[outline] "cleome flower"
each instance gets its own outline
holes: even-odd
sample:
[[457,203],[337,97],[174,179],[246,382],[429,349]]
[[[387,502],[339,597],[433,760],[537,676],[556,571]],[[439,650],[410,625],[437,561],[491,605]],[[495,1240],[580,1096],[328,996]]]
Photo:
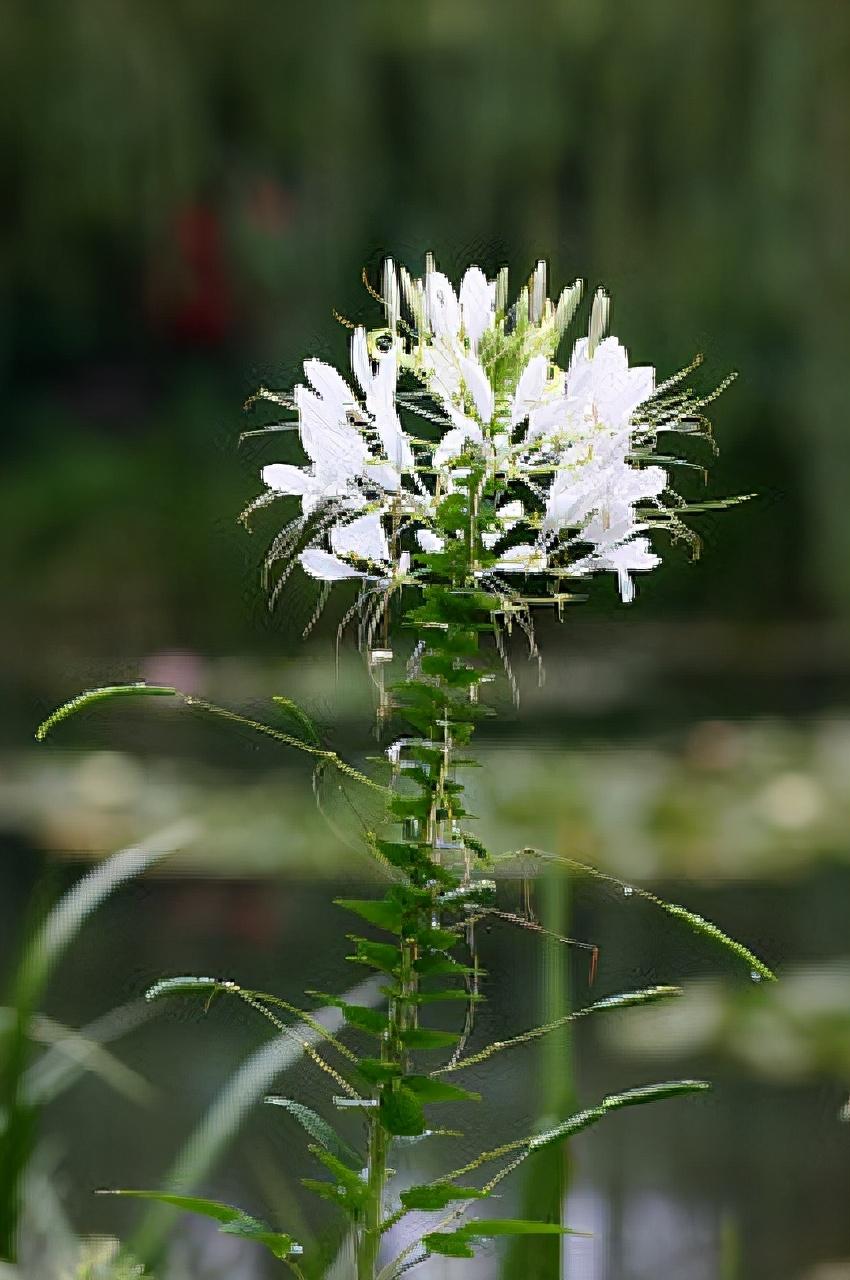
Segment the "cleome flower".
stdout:
[[534,604],[571,598],[565,587],[599,572],[614,574],[624,603],[635,598],[635,577],[661,563],[652,538],[660,530],[694,540],[680,518],[688,509],[670,486],[673,457],[654,458],[660,433],[709,434],[702,410],[716,394],[701,398],[679,386],[688,369],[658,387],[652,366],[631,366],[625,346],[607,333],[609,298],[599,289],[592,302],[587,333],[576,340],[564,365],[557,363],[558,352],[581,299],[582,283],[576,280],[554,302],[548,298],[546,263],[540,262],[512,305],[508,301],[506,269],[492,281],[474,264],[463,274],[457,290],[428,254],[422,278],[386,261],[380,291],[387,326],[369,333],[361,326],[352,328],[349,379],[319,359],[304,362],[304,380],[290,396],[261,393],[292,410],[306,460],[299,465],[275,462],[261,470],[266,490],[255,506],[279,497],[300,499],[300,514],[292,518],[274,541],[266,564],[282,564],[275,595],[296,564],[322,583],[359,579],[364,599],[379,592],[385,604],[400,585],[427,585],[435,557],[447,553],[447,540],[470,536],[466,530],[448,531],[438,517],[442,501],[475,483],[477,508],[488,513],[477,532],[471,575],[517,610],[527,598],[517,585],[532,579]]

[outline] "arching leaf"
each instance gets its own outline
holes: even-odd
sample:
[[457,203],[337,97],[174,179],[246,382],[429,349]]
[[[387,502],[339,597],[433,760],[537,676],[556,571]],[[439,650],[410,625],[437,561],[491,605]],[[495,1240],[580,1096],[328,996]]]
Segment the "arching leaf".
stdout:
[[219,1228],[222,1232],[253,1240],[270,1250],[274,1256],[282,1260],[302,1252],[302,1247],[288,1235],[273,1230],[263,1223],[241,1210],[210,1199],[146,1190],[122,1190],[107,1190],[100,1193],[155,1201],[191,1213],[211,1219],[219,1223]]

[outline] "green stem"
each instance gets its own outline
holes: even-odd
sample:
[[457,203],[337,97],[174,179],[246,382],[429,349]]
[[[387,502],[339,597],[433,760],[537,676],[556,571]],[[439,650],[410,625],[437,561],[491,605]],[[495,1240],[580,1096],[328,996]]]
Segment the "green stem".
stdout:
[[395,814],[408,834],[392,847],[396,865],[406,872],[406,885],[389,892],[402,907],[398,933],[398,960],[393,969],[394,981],[387,1012],[388,1024],[381,1046],[381,1061],[393,1067],[393,1075],[376,1088],[378,1106],[369,1109],[365,1200],[358,1214],[354,1237],[357,1280],[374,1280],[379,1258],[386,1192],[388,1152],[394,1129],[385,1127],[393,1090],[403,1086],[409,1055],[404,1033],[418,1025],[419,953],[429,954],[428,936],[442,913],[462,912],[462,908],[444,906],[439,895],[460,883],[451,868],[442,867],[441,830],[451,832],[462,811],[459,787],[452,775],[453,754],[457,745],[465,746],[472,733],[478,710],[473,693],[482,677],[478,649],[479,631],[487,625],[486,605],[476,596],[474,567],[478,561],[481,513],[481,476],[470,483],[465,522],[467,531],[460,554],[446,569],[445,582],[424,591],[424,615],[409,618],[421,653],[422,676],[406,681],[399,706],[420,739],[413,752],[418,795],[399,794]]
[[368,1198],[357,1245],[357,1280],[374,1280],[378,1261],[381,1238],[382,1211],[387,1171],[387,1137],[377,1109],[370,1120],[369,1133],[367,1175]]

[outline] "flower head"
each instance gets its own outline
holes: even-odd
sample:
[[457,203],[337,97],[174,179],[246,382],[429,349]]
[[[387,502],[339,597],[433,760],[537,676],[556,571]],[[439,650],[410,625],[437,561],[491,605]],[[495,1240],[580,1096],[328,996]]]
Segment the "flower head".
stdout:
[[[492,281],[474,264],[462,276],[457,290],[429,256],[420,279],[386,261],[381,278],[386,327],[369,335],[363,327],[352,328],[350,381],[321,360],[304,363],[304,379],[289,399],[306,459],[301,465],[276,463],[262,469],[267,496],[299,497],[302,509],[277,538],[269,562],[284,561],[283,580],[297,561],[309,575],[327,582],[358,578],[365,594],[379,590],[387,599],[401,584],[424,586],[441,572],[456,540],[464,541],[464,573],[516,608],[525,600],[517,585],[534,577],[534,602],[569,599],[565,585],[598,572],[614,574],[624,603],[635,598],[635,577],[661,563],[650,537],[660,528],[681,536],[684,505],[670,487],[671,457],[652,461],[659,432],[705,434],[701,408],[709,401],[677,388],[679,374],[658,389],[652,366],[630,364],[625,346],[607,332],[609,300],[600,289],[593,298],[587,333],[576,340],[562,365],[556,355],[581,298],[581,282],[566,287],[554,303],[548,296],[545,263],[540,262],[514,302],[508,305],[506,271]],[[454,527],[445,515],[449,498],[466,493],[475,527]]]

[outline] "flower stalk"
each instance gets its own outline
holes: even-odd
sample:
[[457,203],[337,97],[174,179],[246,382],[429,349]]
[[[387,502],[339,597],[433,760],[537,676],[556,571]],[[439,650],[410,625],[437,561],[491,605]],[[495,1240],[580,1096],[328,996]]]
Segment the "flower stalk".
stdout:
[[[368,932],[351,933],[351,961],[380,974],[380,1008],[315,991],[307,994],[342,1010],[347,1032],[372,1042],[371,1050],[326,1033],[314,1016],[272,995],[244,990],[235,981],[204,977],[165,978],[148,996],[238,996],[279,1034],[292,1034],[334,1089],[333,1106],[355,1109],[364,1121],[356,1150],[325,1118],[293,1099],[273,1098],[310,1135],[309,1151],[328,1176],[303,1179],[304,1187],[345,1214],[359,1280],[393,1280],[429,1257],[471,1258],[483,1239],[563,1236],[558,1210],[533,1202],[529,1219],[474,1218],[469,1211],[535,1152],[551,1150],[616,1110],[702,1090],[704,1081],[672,1081],[614,1094],[569,1116],[552,1116],[545,1130],[500,1144],[433,1181],[396,1191],[390,1184],[393,1143],[451,1131],[430,1129],[426,1107],[481,1101],[453,1077],[498,1052],[563,1032],[573,1019],[677,995],[671,986],[626,992],[571,1011],[566,992],[555,988],[542,1025],[467,1053],[481,990],[474,950],[474,922],[488,913],[517,925],[530,922],[495,906],[495,883],[477,872],[496,862],[470,830],[460,778],[476,726],[491,711],[480,694],[498,654],[515,689],[506,639],[516,621],[536,656],[533,611],[573,599],[568,583],[612,572],[625,603],[635,596],[634,577],[659,563],[649,537],[659,529],[683,538],[688,505],[672,490],[669,470],[676,458],[652,455],[660,433],[708,434],[702,410],[711,400],[682,390],[677,377],[657,387],[652,367],[631,367],[622,344],[607,336],[608,299],[597,291],[586,336],[576,341],[565,369],[556,362],[559,344],[580,300],[578,282],[550,302],[542,262],[511,307],[505,270],[493,282],[476,266],[466,272],[457,292],[428,256],[423,280],[386,263],[381,287],[387,327],[370,333],[355,326],[350,349],[354,386],[322,360],[305,361],[305,381],[290,396],[264,390],[258,395],[293,413],[307,464],[274,463],[262,469],[266,490],[245,515],[278,499],[300,504],[272,543],[266,562],[275,601],[298,566],[323,586],[308,628],[316,622],[333,584],[346,581],[358,590],[340,626],[355,618],[378,696],[380,725],[404,719],[408,729],[388,747],[389,787],[327,751],[310,719],[286,697],[273,702],[289,722],[285,730],[166,687],[106,686],[71,699],[42,724],[39,738],[92,702],[150,693],[235,724],[307,754],[348,784],[367,787],[386,798],[389,834],[368,833],[370,850],[390,875],[383,897],[337,900]],[[261,1243],[296,1275],[316,1274],[296,1261],[305,1247],[239,1209],[194,1196],[131,1191],[216,1220],[222,1231]],[[638,889],[647,899],[766,978],[772,973],[750,950],[695,914]],[[437,1214],[426,1229],[411,1232],[396,1258],[380,1257],[387,1232],[415,1212]],[[388,684],[396,625],[411,639],[406,678]],[[310,1046],[297,1028],[306,1025],[322,1037]]]

